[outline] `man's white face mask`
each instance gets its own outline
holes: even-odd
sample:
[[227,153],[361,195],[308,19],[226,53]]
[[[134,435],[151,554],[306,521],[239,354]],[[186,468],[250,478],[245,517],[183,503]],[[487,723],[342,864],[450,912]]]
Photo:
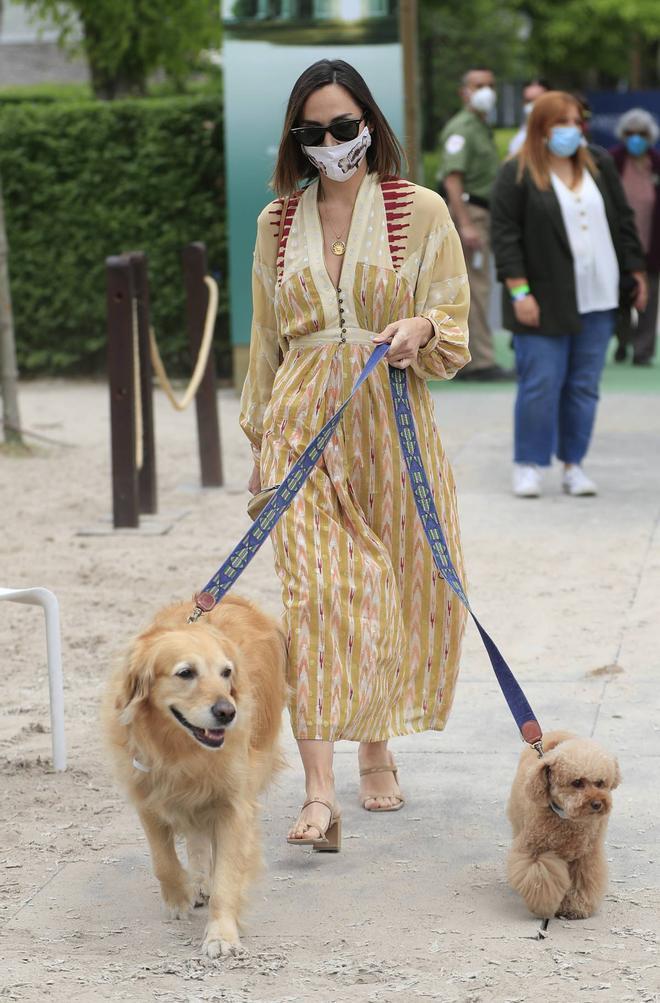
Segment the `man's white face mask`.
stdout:
[[470,105],[476,111],[482,114],[486,115],[492,111],[495,106],[497,98],[496,90],[489,86],[483,86],[472,92],[470,96]]
[[302,149],[310,161],[317,169],[319,173],[331,180],[341,182],[346,181],[354,175],[365,156],[371,144],[371,134],[369,128],[365,126],[361,133],[354,139],[338,145],[313,147],[303,146]]

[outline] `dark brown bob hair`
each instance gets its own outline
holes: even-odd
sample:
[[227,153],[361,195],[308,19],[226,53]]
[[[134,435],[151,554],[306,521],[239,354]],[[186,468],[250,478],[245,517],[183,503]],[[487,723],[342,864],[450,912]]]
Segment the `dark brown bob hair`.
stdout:
[[302,183],[316,179],[318,172],[308,159],[297,140],[291,135],[291,129],[299,124],[305,102],[314,91],[332,84],[337,84],[345,88],[362,109],[366,123],[372,128],[372,141],[367,153],[368,171],[376,173],[380,178],[400,175],[405,157],[402,147],[374,99],[365,81],[353,67],[342,60],[331,60],[323,59],[313,64],[304,71],[294,85],[289,99],[277,161],[271,182],[272,187],[279,196],[289,195],[300,187]]

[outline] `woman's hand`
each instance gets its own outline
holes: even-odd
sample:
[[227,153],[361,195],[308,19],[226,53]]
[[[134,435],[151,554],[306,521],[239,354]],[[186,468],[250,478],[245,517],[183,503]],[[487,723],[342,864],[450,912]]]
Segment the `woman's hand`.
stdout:
[[422,317],[414,317],[389,324],[382,332],[372,338],[374,344],[390,343],[390,348],[385,356],[389,364],[396,368],[405,369],[416,361],[419,349],[425,346],[433,337],[434,329],[430,321]]
[[540,311],[538,303],[533,295],[529,294],[522,298],[513,301],[513,308],[516,319],[522,324],[532,327],[538,327],[540,323]]
[[645,274],[642,272],[632,272],[633,276],[637,283],[637,289],[633,303],[633,305],[638,312],[642,312],[646,309],[648,302],[648,288]]
[[252,495],[256,495],[261,489],[260,469],[255,461],[253,468],[252,473],[248,482],[248,490]]

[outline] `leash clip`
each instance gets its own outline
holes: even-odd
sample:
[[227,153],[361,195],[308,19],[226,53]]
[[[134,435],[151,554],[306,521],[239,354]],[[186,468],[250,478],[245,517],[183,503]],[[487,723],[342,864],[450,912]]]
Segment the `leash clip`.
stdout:
[[542,739],[532,744],[532,746],[535,750],[540,759],[542,759],[544,754]]
[[203,614],[212,610],[216,604],[215,596],[209,592],[200,592],[195,597],[195,606],[190,616],[188,617],[187,622],[189,624],[195,623]]

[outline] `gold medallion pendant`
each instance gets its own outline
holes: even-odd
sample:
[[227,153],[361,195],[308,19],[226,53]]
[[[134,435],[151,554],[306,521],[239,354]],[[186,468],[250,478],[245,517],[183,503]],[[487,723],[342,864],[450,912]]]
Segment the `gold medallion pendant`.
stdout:
[[343,256],[346,249],[346,245],[344,241],[340,239],[336,239],[331,246],[332,253],[336,256]]

